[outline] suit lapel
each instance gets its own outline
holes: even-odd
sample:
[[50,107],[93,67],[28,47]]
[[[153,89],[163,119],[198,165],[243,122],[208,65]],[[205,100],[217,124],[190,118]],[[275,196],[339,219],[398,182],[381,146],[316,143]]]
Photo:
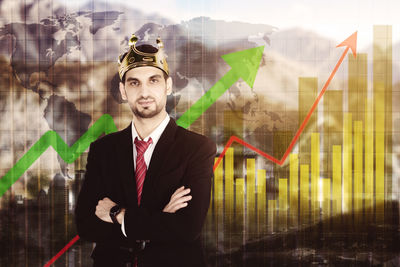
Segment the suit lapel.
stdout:
[[168,152],[171,147],[172,142],[173,143],[177,126],[174,120],[171,117],[170,120],[164,131],[160,137],[154,150],[150,162],[150,164],[147,171],[144,186],[148,183],[150,182],[154,184],[157,180],[158,174],[162,167],[164,162],[168,157],[169,153]]
[[[129,126],[121,131],[121,135],[118,140],[119,144],[117,147],[117,151],[119,166],[121,173],[122,187],[126,201],[129,206],[132,204],[137,206],[137,197],[135,173],[133,162],[133,156],[132,123]],[[144,200],[143,197],[150,183],[155,184],[159,173],[163,165],[169,154],[168,152],[171,147],[171,145],[174,141],[175,134],[177,127],[175,121],[171,118],[168,124],[157,143],[152,155],[143,186],[142,204]]]
[[132,129],[132,122],[128,127],[121,131],[121,135],[118,140],[119,144],[116,149],[117,149],[118,160],[119,164],[119,170],[121,171],[122,189],[124,193],[124,199],[126,199],[128,206],[133,205],[137,205],[137,193],[136,188],[135,173],[133,161],[133,152]]

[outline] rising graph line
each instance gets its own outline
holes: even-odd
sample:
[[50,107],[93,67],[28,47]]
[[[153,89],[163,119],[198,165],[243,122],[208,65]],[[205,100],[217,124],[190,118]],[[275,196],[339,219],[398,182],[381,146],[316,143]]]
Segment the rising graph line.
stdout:
[[18,161],[0,180],[0,197],[6,192],[33,163],[51,146],[61,157],[66,163],[72,163],[87,149],[91,142],[95,140],[103,133],[108,134],[117,131],[117,129],[112,117],[108,114],[104,114],[91,126],[85,134],[83,134],[70,148],[64,141],[56,131],[48,131],[44,134],[41,137]]
[[264,46],[261,46],[228,54],[222,56],[223,60],[232,68],[222,77],[195,103],[177,120],[177,124],[185,128],[189,127],[197,119],[221,96],[241,77],[252,89],[261,60],[264,48]]
[[49,261],[43,266],[46,267],[47,267],[54,263],[59,257],[63,254],[76,242],[80,239],[79,235],[77,235],[65,246]]
[[231,146],[233,142],[237,142],[242,145],[254,151],[260,155],[279,165],[283,165],[286,159],[289,155],[308,122],[312,114],[315,110],[322,97],[337,71],[349,49],[351,49],[354,57],[356,57],[357,31],[337,46],[337,47],[346,46],[346,49],[345,49],[337,63],[329,77],[325,83],[319,94],[293,138],[289,146],[280,160],[260,150],[241,139],[236,136],[231,136],[217,160],[214,166],[214,170],[217,168],[229,147]]

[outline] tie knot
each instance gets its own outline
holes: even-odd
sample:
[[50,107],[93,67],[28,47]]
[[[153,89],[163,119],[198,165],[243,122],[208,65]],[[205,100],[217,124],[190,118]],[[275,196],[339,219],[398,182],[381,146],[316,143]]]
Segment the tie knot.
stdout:
[[144,154],[150,144],[152,144],[152,141],[151,136],[147,142],[145,141],[143,141],[139,140],[136,136],[134,143],[135,143],[138,155],[140,155]]

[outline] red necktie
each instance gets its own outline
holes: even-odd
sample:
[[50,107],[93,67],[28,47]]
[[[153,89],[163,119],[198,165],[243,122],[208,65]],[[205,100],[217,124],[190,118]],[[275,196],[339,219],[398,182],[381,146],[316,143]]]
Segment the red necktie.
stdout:
[[137,189],[138,205],[140,205],[142,191],[143,185],[147,170],[147,167],[144,158],[144,154],[148,147],[152,142],[152,141],[151,137],[147,142],[145,141],[141,141],[136,137],[134,142],[136,146],[137,155],[136,160],[136,169],[135,174]]

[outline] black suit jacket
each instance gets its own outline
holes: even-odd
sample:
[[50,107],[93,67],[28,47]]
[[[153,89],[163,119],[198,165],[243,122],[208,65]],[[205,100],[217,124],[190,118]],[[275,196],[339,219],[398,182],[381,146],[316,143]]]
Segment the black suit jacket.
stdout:
[[[140,257],[140,266],[204,266],[205,262],[201,247],[200,234],[209,206],[214,159],[216,152],[216,145],[206,137],[187,130],[176,125],[175,121],[171,118],[155,147],[146,175],[143,187],[141,205],[137,206],[137,198],[136,185],[133,161],[133,144],[131,131],[132,123],[125,129],[105,136],[93,142],[90,146],[87,162],[85,178],[77,201],[76,212],[76,221],[78,233],[85,240],[96,242],[96,246],[92,254],[95,262],[115,262],[123,256],[120,247],[132,247],[137,240],[150,240]],[[95,215],[95,210],[98,200],[108,197],[115,202],[126,208],[124,221],[127,238],[122,234],[121,225],[104,222]],[[169,201],[174,191],[182,185],[191,189],[192,198],[186,207],[179,210],[175,213],[166,213],[162,211]]]

